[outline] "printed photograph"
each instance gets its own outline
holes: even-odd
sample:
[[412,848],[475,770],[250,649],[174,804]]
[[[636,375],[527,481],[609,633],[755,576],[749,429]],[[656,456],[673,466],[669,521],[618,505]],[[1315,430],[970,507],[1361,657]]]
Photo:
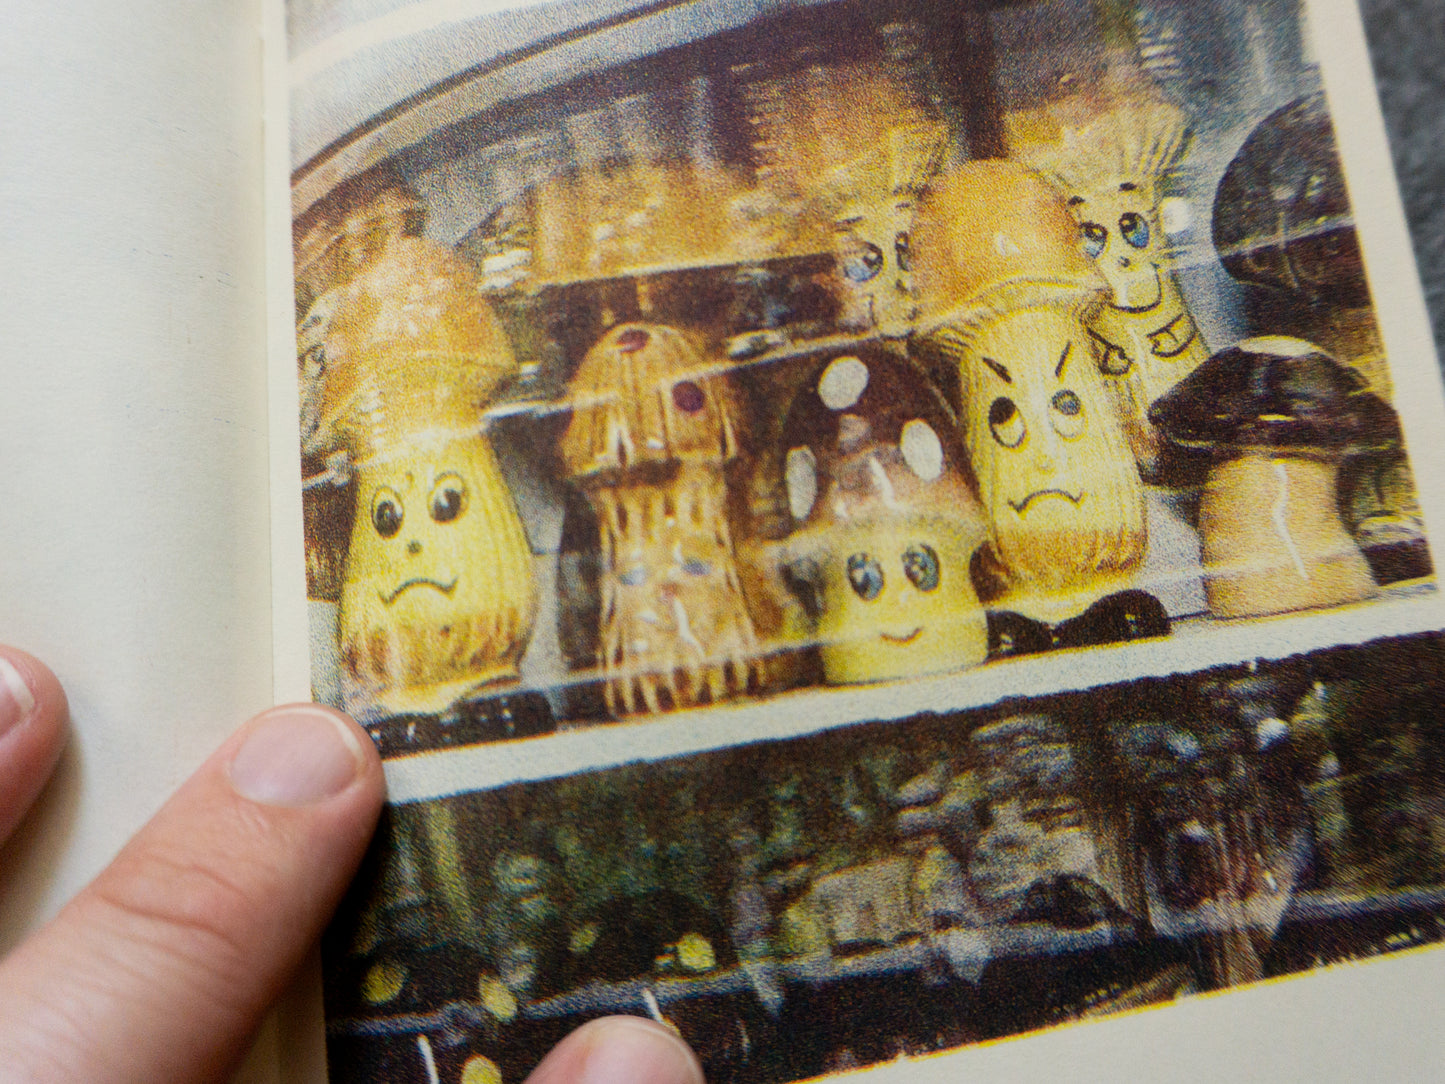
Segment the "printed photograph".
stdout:
[[943,715],[928,715],[390,807],[381,839],[324,945],[329,1052],[335,1080],[519,1083],[555,1040],[585,1020],[617,1011],[648,1015],[675,1028],[703,1057],[709,1082],[794,1082],[1439,942],[1445,924],[1445,740],[1436,718],[1445,686],[1445,637],[1431,633]]
[[[388,757],[791,693],[786,711],[808,712],[798,693],[961,673],[1018,656],[1095,649],[1434,591],[1434,570],[1306,12],[1296,0],[1048,0],[967,4],[929,0],[714,3],[545,3],[355,52],[330,80],[331,112],[293,89],[293,147],[314,148],[293,172],[296,331],[314,694],[363,719]],[[298,70],[348,24],[354,4],[292,3]],[[360,115],[345,132],[323,127],[349,106]]]

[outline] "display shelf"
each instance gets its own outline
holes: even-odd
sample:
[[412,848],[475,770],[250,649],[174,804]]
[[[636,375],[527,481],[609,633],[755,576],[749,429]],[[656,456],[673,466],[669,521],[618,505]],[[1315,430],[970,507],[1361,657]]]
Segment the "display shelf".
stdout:
[[[610,983],[597,982],[520,1006],[519,1017],[530,1020],[648,1012],[701,997],[771,996],[780,987],[819,987],[859,979],[943,969],[956,981],[975,983],[989,962],[1037,960],[1148,944],[1153,940],[1184,943],[1230,927],[1200,928],[1171,935],[1141,935],[1104,923],[1082,929],[1061,929],[1040,922],[1017,925],[953,929],[922,936],[908,942],[847,957],[805,958],[733,967],[694,977],[643,979]],[[1412,944],[1433,943],[1445,935],[1445,888],[1430,886],[1382,891],[1367,897],[1316,890],[1297,893],[1282,917],[1281,931],[1298,925],[1350,921],[1366,918],[1409,919],[1415,932],[1390,929],[1379,946],[1368,940],[1350,946],[1349,958],[1360,958]],[[452,1001],[431,1011],[333,1019],[327,1029],[333,1037],[395,1037],[485,1027],[497,1018],[478,1001]],[[1320,951],[1340,950],[1321,937]]]
[[1118,645],[1010,658],[953,674],[851,687],[811,687],[639,720],[567,720],[557,733],[530,737],[498,745],[477,745],[396,755],[385,762],[391,802],[417,802],[521,781],[546,779],[637,760],[655,761],[733,745],[800,736],[852,724],[964,710],[1131,680],[1260,659],[1280,659],[1335,644],[1365,643],[1382,636],[1425,631],[1438,627],[1436,585],[1430,581],[1391,586],[1380,599],[1327,611],[1285,615],[1244,625],[1199,617],[1178,621],[1170,637]]

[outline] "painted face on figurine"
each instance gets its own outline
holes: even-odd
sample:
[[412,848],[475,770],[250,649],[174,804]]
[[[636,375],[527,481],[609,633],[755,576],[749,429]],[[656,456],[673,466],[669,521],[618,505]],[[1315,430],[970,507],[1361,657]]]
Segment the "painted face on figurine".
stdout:
[[920,517],[894,522],[877,520],[834,532],[833,551],[820,564],[822,611],[817,628],[829,681],[834,684],[877,680],[880,676],[926,673],[969,664],[970,646],[977,637],[978,611],[968,579],[969,562],[978,544],[978,537],[966,538],[945,520]]
[[1166,254],[1152,187],[1124,181],[1115,188],[1073,196],[1068,203],[1079,218],[1083,246],[1110,286],[1113,300],[1101,310],[1089,328],[1100,369],[1109,383],[1140,463],[1149,467],[1157,454],[1156,439],[1147,422],[1147,408],[1204,360],[1209,354],[1183,299]]
[[1162,232],[1157,222],[1152,197],[1133,182],[1123,182],[1115,190],[1070,197],[1069,204],[1079,219],[1085,254],[1092,258],[1113,292],[1113,305],[1131,312],[1140,313],[1154,310],[1163,300],[1161,269],[1166,263],[1162,253]]
[[[413,441],[358,475],[358,505],[342,602],[343,657],[356,676],[414,687],[414,699],[439,699],[425,691],[438,684],[467,686],[514,674],[532,614],[530,551],[515,508],[488,441],[481,437]],[[392,697],[406,697],[404,688]]]
[[883,680],[955,669],[981,661],[983,617],[969,574],[970,559],[986,537],[986,527],[960,461],[951,420],[922,376],[900,362],[878,354],[838,357],[825,366],[815,384],[803,390],[790,414],[789,431],[811,442],[789,449],[784,465],[791,515],[803,527],[791,547],[796,558],[788,571],[813,615],[827,681],[836,684]]
[[1102,406],[1101,383],[1083,326],[1066,306],[1021,309],[985,322],[976,330],[968,348],[965,435],[983,501],[992,516],[997,554],[1009,570],[1044,584],[1069,582],[1079,573],[1121,567],[1142,544],[1141,490],[1137,470],[1115,417]]

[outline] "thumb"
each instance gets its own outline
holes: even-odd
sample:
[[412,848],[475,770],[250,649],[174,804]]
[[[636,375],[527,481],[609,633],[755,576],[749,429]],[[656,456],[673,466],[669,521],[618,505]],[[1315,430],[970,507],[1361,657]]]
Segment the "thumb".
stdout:
[[231,737],[174,796],[101,875],[44,928],[0,963],[0,1062],[15,1079],[113,1084],[220,1080],[238,1058],[260,1018],[319,934],[359,862],[375,825],[384,790],[379,758],[363,731],[343,715],[315,705],[293,705],[264,712]]
[[696,1056],[679,1036],[664,1026],[636,1016],[612,1016],[591,1021],[570,1034],[550,1053],[527,1079],[526,1084],[704,1084],[703,1073]]

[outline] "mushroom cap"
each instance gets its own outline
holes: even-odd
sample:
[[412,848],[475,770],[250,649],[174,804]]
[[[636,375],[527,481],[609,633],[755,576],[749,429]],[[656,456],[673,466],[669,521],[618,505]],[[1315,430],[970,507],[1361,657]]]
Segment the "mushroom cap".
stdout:
[[790,443],[784,464],[789,509],[796,524],[810,528],[838,521],[861,522],[871,518],[926,513],[985,522],[971,472],[957,435],[955,420],[942,398],[918,367],[877,347],[865,347],[835,356],[819,366],[792,403],[784,431]]
[[518,370],[510,342],[486,300],[478,294],[472,272],[449,249],[421,238],[392,237],[381,255],[339,294],[324,340],[325,376],[315,446],[345,446],[362,457],[419,431],[476,429],[481,411],[498,385]]
[[921,197],[911,237],[916,286],[923,308],[921,327],[925,332],[943,326],[973,323],[1005,309],[1043,303],[1084,303],[1103,298],[1108,288],[1082,250],[1078,223],[1061,195],[1042,176],[1011,160],[972,161],[935,177]]
[[1190,132],[1186,116],[1177,106],[1158,98],[1137,96],[1119,101],[1081,128],[1065,128],[1060,143],[1027,151],[1030,163],[1051,177],[1065,191],[1071,194],[1118,190],[1118,186],[1125,183],[1150,187],[1181,160],[1188,147]]
[[1400,438],[1394,410],[1367,389],[1363,378],[1310,342],[1284,335],[1249,339],[1217,353],[1151,406],[1148,419],[1171,441],[1186,448],[1250,447],[1352,449],[1382,446]]
[[1322,94],[1310,94],[1276,111],[1255,126],[1229,164],[1217,187],[1212,216],[1212,239],[1225,269],[1236,279],[1302,296],[1306,301],[1324,300],[1351,307],[1369,303],[1369,292],[1332,122]]
[[683,461],[723,464],[737,456],[739,449],[734,427],[739,408],[722,363],[709,361],[685,332],[658,324],[630,323],[613,327],[587,353],[571,381],[572,417],[561,442],[561,453],[571,476],[579,477]]

